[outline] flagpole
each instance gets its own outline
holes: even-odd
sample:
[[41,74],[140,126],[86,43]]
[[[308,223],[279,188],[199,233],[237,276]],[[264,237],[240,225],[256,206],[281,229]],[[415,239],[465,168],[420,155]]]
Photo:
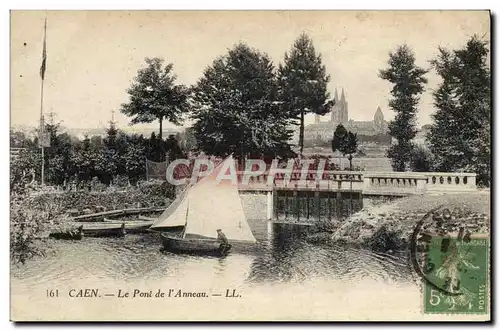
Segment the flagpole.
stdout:
[[[45,128],[43,114],[43,86],[45,75],[46,56],[47,57],[46,51],[47,29],[47,18],[45,18],[45,23],[43,29],[43,45],[42,62],[42,66],[40,69],[40,77],[42,80],[42,85],[40,89],[40,131],[38,139],[40,144],[40,142],[42,135],[45,139]],[[42,149],[42,170],[41,183],[43,188],[45,181],[45,164],[44,141],[42,141],[40,145]]]
[[[44,130],[45,130],[44,126],[43,109],[43,99],[44,83],[44,79],[42,79],[41,82],[41,95],[40,116],[40,135],[39,140],[41,136],[45,134]],[[41,157],[42,159],[41,164],[41,182],[42,188],[44,185],[44,142],[42,142],[41,147]]]

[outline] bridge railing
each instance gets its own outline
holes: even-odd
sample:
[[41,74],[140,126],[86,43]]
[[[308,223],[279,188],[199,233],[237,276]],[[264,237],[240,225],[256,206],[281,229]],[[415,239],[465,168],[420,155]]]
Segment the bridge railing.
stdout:
[[239,186],[240,190],[271,190],[272,188],[299,189],[342,190],[361,190],[366,194],[393,194],[398,195],[421,194],[428,192],[449,192],[476,191],[476,173],[444,173],[422,172],[418,173],[410,172],[370,172],[348,171],[325,171],[321,174],[315,171],[304,174],[296,170],[288,174],[282,173],[271,174],[265,173],[256,176],[252,172],[238,171]]
[[427,177],[426,186],[428,191],[469,191],[477,189],[476,182],[476,173],[457,173],[435,172],[422,173]]
[[321,173],[314,171],[304,174],[299,171],[293,171],[289,173],[277,173],[273,174],[265,173],[256,176],[252,172],[238,171],[238,181],[240,189],[257,190],[261,190],[266,189],[270,190],[274,187],[279,188],[285,188],[322,189],[327,190],[334,189],[347,190],[351,189],[360,191],[363,187],[363,173],[356,171],[325,171]]
[[427,176],[418,173],[400,172],[389,172],[385,173],[364,173],[364,185],[363,190],[365,193],[380,194],[384,193],[408,195],[409,194],[422,194],[426,192],[426,186]]

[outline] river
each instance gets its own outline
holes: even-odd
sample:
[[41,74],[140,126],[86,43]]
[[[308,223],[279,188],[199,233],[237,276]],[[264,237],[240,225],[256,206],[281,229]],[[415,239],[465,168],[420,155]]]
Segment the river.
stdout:
[[[296,225],[271,225],[264,221],[254,221],[250,224],[259,243],[251,249],[235,251],[223,258],[198,257],[162,252],[160,239],[153,234],[128,235],[123,238],[85,238],[81,241],[50,241],[51,249],[46,257],[33,260],[22,266],[11,266],[12,314],[22,319],[105,320],[123,319],[128,320],[215,319],[233,316],[237,319],[346,319],[353,318],[370,319],[398,317],[396,309],[402,309],[402,316],[419,316],[420,292],[405,254],[398,255],[376,254],[371,251],[339,246],[311,245],[304,240],[308,227]],[[135,288],[143,292],[162,290],[205,291],[212,294],[226,296],[226,290],[241,295],[240,300],[214,297],[200,306],[201,299],[186,299],[164,302],[165,311],[161,309],[155,299],[139,298],[135,301],[116,298],[84,299],[70,298],[69,291],[83,288],[98,288],[101,293],[133,292]],[[60,293],[58,298],[47,298],[47,290],[56,290]]]

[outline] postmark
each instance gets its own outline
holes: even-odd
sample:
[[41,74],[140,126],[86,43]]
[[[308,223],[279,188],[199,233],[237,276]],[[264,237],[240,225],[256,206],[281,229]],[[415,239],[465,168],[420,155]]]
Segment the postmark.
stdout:
[[484,233],[474,233],[475,224],[464,222],[463,211],[459,209],[451,210],[440,206],[427,213],[417,224],[411,238],[411,258],[413,267],[422,279],[423,291],[423,313],[454,314],[483,314],[489,311],[489,236]]

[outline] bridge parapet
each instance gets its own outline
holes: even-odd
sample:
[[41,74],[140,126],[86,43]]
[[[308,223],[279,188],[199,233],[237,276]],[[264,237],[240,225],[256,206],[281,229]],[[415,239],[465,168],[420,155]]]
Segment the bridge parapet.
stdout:
[[386,172],[382,173],[364,173],[364,179],[363,194],[376,194],[401,195],[422,194],[426,193],[426,186],[427,176],[418,173],[402,172]]
[[272,174],[266,173],[254,176],[251,172],[238,171],[238,181],[240,190],[272,190],[273,188],[292,189],[306,189],[329,190],[361,190],[363,187],[363,172],[353,171],[324,171],[322,174],[315,171],[303,174],[299,171],[293,171],[288,174],[278,173]]
[[251,172],[239,171],[238,175],[239,189],[243,191],[270,191],[274,188],[283,189],[293,189],[306,190],[310,189],[323,191],[352,190],[358,191],[362,190],[364,194],[389,195],[411,195],[416,194],[476,191],[476,174],[472,173],[405,172],[370,172],[348,171],[326,171],[322,172],[312,171],[304,174],[296,170],[287,174],[281,173],[270,174],[266,173],[255,175]]
[[477,191],[476,180],[476,173],[457,173],[435,172],[427,172],[423,174],[427,177],[426,186],[428,191],[432,192],[463,191]]

